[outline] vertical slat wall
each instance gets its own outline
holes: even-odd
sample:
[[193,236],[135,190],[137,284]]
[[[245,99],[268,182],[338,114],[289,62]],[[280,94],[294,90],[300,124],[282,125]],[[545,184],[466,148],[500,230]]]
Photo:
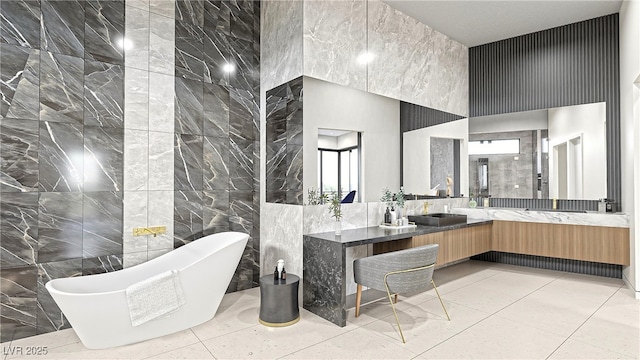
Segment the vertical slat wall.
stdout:
[[606,102],[607,181],[608,185],[607,196],[621,203],[620,115],[619,92],[619,20],[618,13],[470,48],[469,52],[470,116],[480,116],[598,102]]

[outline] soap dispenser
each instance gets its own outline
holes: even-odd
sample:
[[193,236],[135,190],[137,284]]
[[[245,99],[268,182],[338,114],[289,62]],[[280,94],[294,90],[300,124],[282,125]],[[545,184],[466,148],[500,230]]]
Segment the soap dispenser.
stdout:
[[384,223],[387,224],[391,224],[391,214],[388,206],[386,209],[386,212],[384,214]]

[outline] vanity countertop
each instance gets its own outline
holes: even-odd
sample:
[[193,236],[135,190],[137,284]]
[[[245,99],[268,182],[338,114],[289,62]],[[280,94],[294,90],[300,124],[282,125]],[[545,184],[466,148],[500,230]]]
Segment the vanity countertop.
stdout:
[[514,221],[544,223],[574,225],[579,225],[628,228],[630,222],[628,213],[610,213],[588,212],[587,213],[547,210],[530,210],[518,208],[490,208],[452,208],[451,213],[467,215],[468,219],[489,219],[503,221]]
[[344,247],[349,247],[395,240],[403,239],[426,234],[452,230],[473,226],[491,224],[493,220],[479,219],[468,219],[467,223],[457,224],[446,226],[427,226],[419,225],[414,228],[408,229],[388,229],[377,227],[372,227],[343,230],[341,235],[336,236],[334,232],[328,232],[304,235],[304,241],[322,240],[331,242],[342,243]]

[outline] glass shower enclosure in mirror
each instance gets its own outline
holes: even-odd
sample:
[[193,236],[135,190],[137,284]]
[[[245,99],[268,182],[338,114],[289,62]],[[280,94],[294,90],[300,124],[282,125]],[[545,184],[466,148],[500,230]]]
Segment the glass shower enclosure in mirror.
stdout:
[[[545,199],[549,198],[572,199],[593,199],[605,198],[607,192],[606,167],[605,102],[473,118],[469,119],[469,164],[470,194],[504,198],[524,198]],[[486,176],[488,191],[482,187]]]
[[320,128],[318,131],[318,188],[321,195],[325,194],[330,197],[337,193],[344,202],[359,202],[360,196],[360,162],[361,136],[360,132],[347,130],[327,129]]

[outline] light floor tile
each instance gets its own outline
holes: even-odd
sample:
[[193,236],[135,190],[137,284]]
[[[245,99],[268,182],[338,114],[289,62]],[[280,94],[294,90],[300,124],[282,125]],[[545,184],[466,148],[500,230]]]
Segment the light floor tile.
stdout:
[[548,359],[596,359],[600,360],[609,359],[631,359],[633,358],[601,348],[592,345],[574,341],[569,339],[556,350]]
[[150,357],[146,359],[215,359],[209,351],[202,343],[198,342],[198,343],[177,349],[158,355]]
[[409,359],[413,358],[417,355],[406,348],[400,342],[385,338],[366,328],[359,328],[337,337],[332,338],[312,346],[298,350],[284,357],[286,359]]
[[561,336],[540,330],[508,320],[495,317],[490,317],[420,355],[423,359],[439,359],[443,358],[452,359],[536,359],[545,358],[561,345],[566,338]]
[[219,308],[214,318],[202,324],[197,326],[192,329],[200,341],[208,340],[217,337],[255,326],[260,323],[258,322],[259,312],[259,303],[251,301],[245,301],[222,308]]

